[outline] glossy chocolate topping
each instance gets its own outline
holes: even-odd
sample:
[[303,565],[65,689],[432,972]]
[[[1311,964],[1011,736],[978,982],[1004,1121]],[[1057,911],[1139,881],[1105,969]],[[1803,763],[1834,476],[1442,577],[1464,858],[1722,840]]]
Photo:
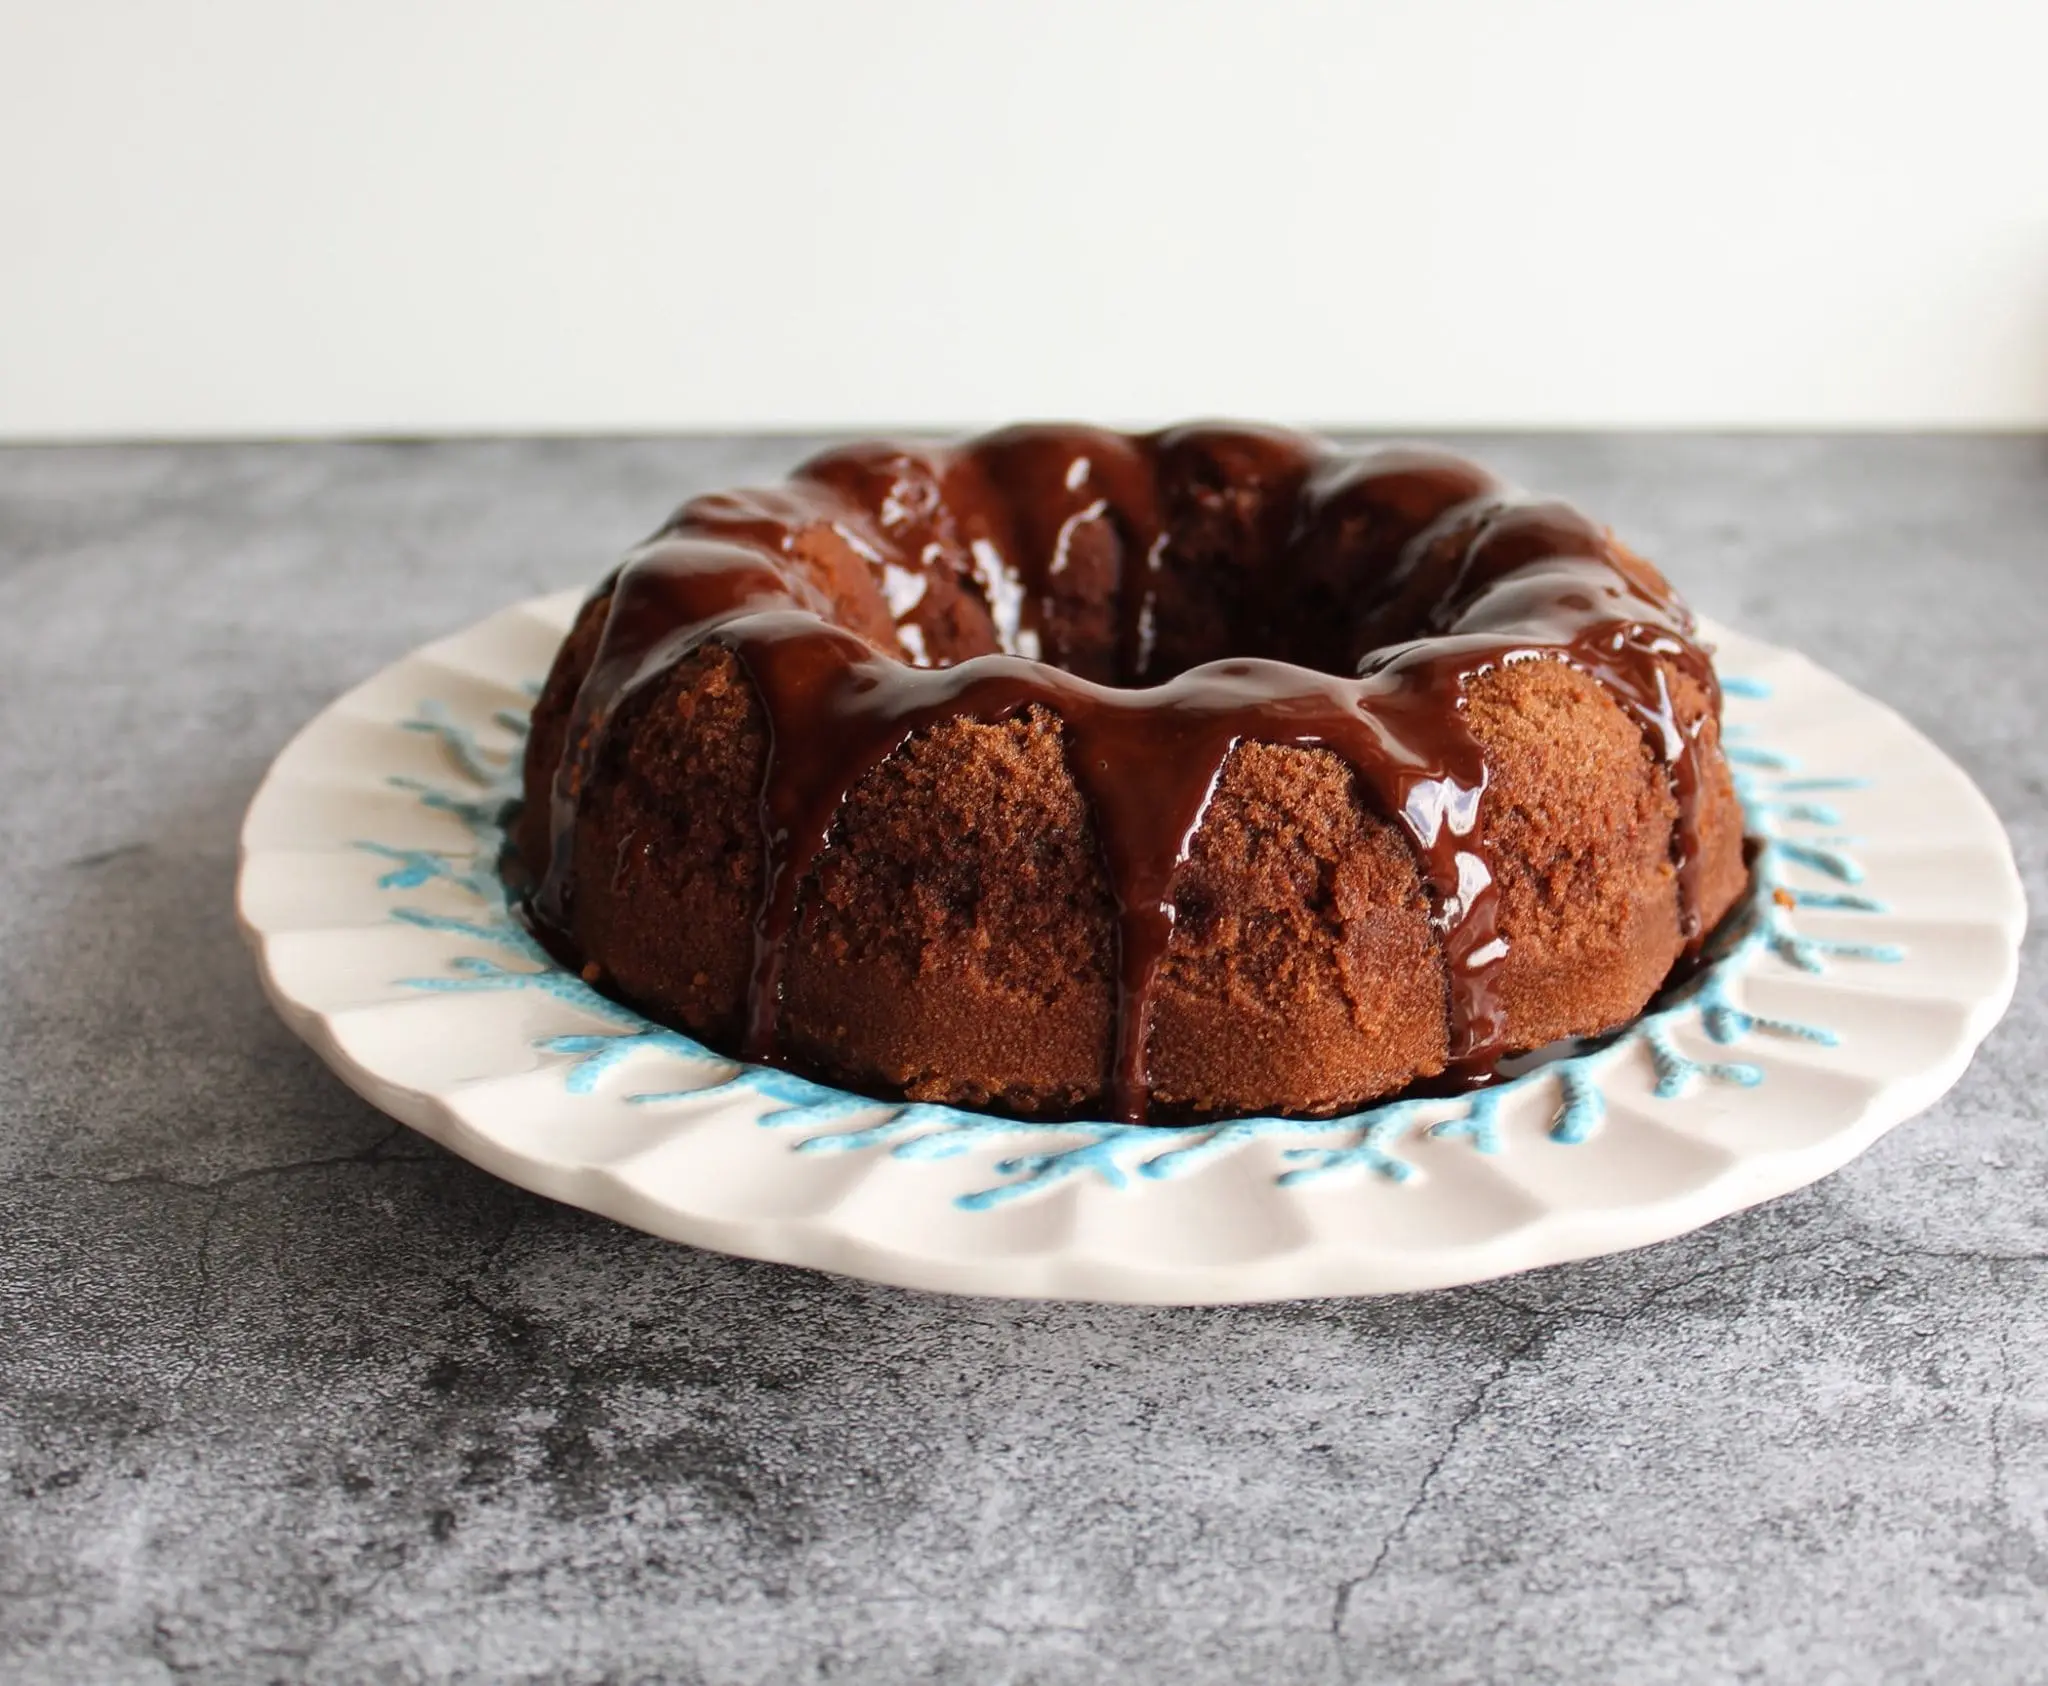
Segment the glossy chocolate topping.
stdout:
[[760,807],[765,849],[743,1056],[775,1060],[784,961],[803,886],[854,783],[920,729],[957,716],[992,722],[1038,704],[1060,716],[1073,775],[1091,806],[1118,918],[1118,1012],[1108,1089],[1118,1118],[1144,1118],[1153,994],[1174,921],[1173,885],[1232,747],[1247,741],[1328,748],[1356,770],[1364,795],[1411,840],[1445,955],[1451,1072],[1476,1078],[1512,1052],[1494,984],[1507,948],[1486,841],[1487,763],[1462,714],[1465,682],[1506,662],[1561,659],[1602,683],[1638,723],[1669,776],[1679,815],[1672,842],[1683,933],[1698,940],[1698,746],[1673,703],[1672,674],[1690,675],[1716,711],[1719,691],[1689,614],[1655,571],[1570,507],[1514,493],[1460,457],[1409,448],[1342,453],[1284,431],[1202,425],[1137,438],[1084,428],[1013,428],[954,448],[866,444],[813,458],[777,491],[718,494],[689,503],[614,575],[597,656],[578,694],[553,795],[552,854],[534,897],[534,918],[553,944],[569,951],[577,803],[620,702],[701,643],[729,646],[756,687],[770,736]]

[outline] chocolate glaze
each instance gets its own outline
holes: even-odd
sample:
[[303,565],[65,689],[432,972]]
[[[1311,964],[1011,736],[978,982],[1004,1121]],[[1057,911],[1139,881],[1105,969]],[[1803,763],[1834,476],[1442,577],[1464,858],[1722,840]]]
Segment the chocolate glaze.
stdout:
[[803,884],[854,784],[919,730],[958,716],[992,722],[1039,704],[1061,717],[1072,772],[1091,806],[1118,917],[1117,1010],[1109,1089],[1117,1118],[1144,1118],[1152,1002],[1174,920],[1173,884],[1232,748],[1243,741],[1328,748],[1354,768],[1366,795],[1411,841],[1445,954],[1450,1078],[1475,1081],[1513,1052],[1495,986],[1507,950],[1484,826],[1488,766],[1462,715],[1466,681],[1506,662],[1559,658],[1601,682],[1634,718],[1669,773],[1678,813],[1672,844],[1683,933],[1698,940],[1698,718],[1688,732],[1672,702],[1671,674],[1691,675],[1718,711],[1718,687],[1689,615],[1657,573],[1568,506],[1515,494],[1460,457],[1410,448],[1342,454],[1289,432],[1203,425],[1136,437],[1083,428],[1017,427],[953,448],[868,444],[825,453],[776,491],[719,494],[690,502],[613,576],[599,649],[577,697],[552,797],[552,848],[532,909],[551,946],[572,951],[573,833],[578,801],[620,702],[705,642],[729,646],[756,686],[770,737],[761,803],[764,855],[743,1057],[775,1060],[783,968]]

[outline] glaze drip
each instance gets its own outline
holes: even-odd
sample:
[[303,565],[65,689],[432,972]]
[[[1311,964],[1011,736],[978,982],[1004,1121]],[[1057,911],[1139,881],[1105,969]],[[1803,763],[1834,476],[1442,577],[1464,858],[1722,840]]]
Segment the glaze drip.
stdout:
[[[1507,662],[1562,659],[1607,687],[1667,769],[1678,815],[1671,842],[1682,931],[1698,940],[1698,732],[1719,694],[1688,614],[1654,571],[1568,506],[1515,494],[1460,457],[1406,448],[1339,454],[1301,436],[1263,429],[1191,427],[1139,438],[1084,428],[1012,428],[956,449],[866,444],[813,458],[783,489],[696,499],[616,573],[597,653],[578,694],[553,792],[551,856],[532,903],[542,933],[573,953],[572,838],[578,802],[619,704],[693,648],[728,646],[753,682],[770,735],[760,802],[764,848],[742,1056],[775,1062],[784,969],[804,884],[852,787],[921,729],[958,717],[994,722],[1040,706],[1060,717],[1072,773],[1092,811],[1116,914],[1117,1009],[1107,1088],[1117,1119],[1145,1118],[1152,1005],[1175,922],[1173,887],[1231,751],[1245,741],[1330,750],[1352,767],[1369,802],[1398,825],[1413,849],[1444,956],[1450,1077],[1475,1080],[1513,1052],[1496,984],[1508,947],[1486,835],[1487,763],[1463,716],[1466,682]],[[1698,683],[1710,704],[1687,730],[1671,693],[1674,673]]]

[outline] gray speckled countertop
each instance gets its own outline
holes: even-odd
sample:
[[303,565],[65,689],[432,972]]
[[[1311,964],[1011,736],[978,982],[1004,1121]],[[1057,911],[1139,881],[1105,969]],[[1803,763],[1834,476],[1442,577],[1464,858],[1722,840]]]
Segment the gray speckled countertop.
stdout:
[[[0,1678],[25,1682],[1258,1681],[2039,1681],[2048,1677],[2048,989],[2035,932],[2012,1012],[1947,1101],[1817,1188],[1649,1251],[1430,1297],[1181,1312],[949,1301],[683,1250],[513,1190],[390,1125],[332,1079],[267,1012],[230,914],[238,817],[271,755],[328,698],[404,650],[523,595],[589,578],[688,491],[778,472],[802,441],[706,440],[0,450]],[[1512,475],[1580,499],[1661,560],[1703,610],[1808,653],[1901,709],[1975,776],[2008,823],[2034,906],[2048,905],[2048,442],[2041,439],[1544,437],[1469,442]]]

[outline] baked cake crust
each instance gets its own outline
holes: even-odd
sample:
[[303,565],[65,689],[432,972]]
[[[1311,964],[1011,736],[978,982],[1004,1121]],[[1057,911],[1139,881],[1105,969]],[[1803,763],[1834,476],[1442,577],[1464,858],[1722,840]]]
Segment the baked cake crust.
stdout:
[[1409,448],[1347,453],[1281,430],[1202,424],[1139,437],[1073,426],[1013,428],[951,447],[869,442],[816,456],[780,487],[693,499],[591,596],[537,700],[512,848],[542,940],[608,992],[718,1048],[870,1092],[1028,1114],[1174,1118],[1343,1111],[1426,1078],[1477,1082],[1511,1053],[1609,1029],[1635,1015],[1743,890],[1742,816],[1719,745],[1719,689],[1689,613],[1656,570],[1568,506],[1515,493],[1461,457]]

